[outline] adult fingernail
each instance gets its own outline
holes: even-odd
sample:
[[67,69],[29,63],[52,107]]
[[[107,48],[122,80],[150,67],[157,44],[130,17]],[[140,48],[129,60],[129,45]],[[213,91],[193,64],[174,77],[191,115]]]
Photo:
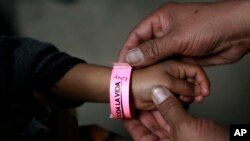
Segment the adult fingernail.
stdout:
[[152,98],[154,103],[158,105],[159,104],[160,104],[168,98],[171,94],[167,89],[160,86],[156,86],[158,87],[154,87],[152,90]]
[[142,52],[139,48],[135,48],[130,50],[129,50],[126,55],[125,57],[127,62],[131,65],[135,65],[144,61],[144,56]]

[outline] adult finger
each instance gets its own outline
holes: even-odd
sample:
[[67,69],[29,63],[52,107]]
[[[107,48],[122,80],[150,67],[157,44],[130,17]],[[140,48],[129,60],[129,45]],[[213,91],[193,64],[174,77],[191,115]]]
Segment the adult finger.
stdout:
[[120,52],[119,57],[119,62],[126,62],[125,55],[127,52],[127,51],[132,49],[142,43],[152,39],[156,36],[154,36],[155,29],[159,29],[153,27],[157,27],[160,25],[156,22],[153,21],[159,21],[157,20],[153,20],[156,18],[151,18],[151,16],[149,16],[143,20],[132,30],[127,39],[125,43]]
[[138,141],[157,141],[160,139],[156,136],[158,135],[152,134],[152,133],[148,128],[143,125],[142,124],[139,120],[133,119],[125,119],[123,122],[124,125],[127,130],[133,139],[133,140]]
[[139,119],[142,124],[149,130],[154,134],[157,136],[162,139],[165,138],[169,138],[169,125],[167,123],[162,117],[159,112],[160,111],[144,111],[140,113]]
[[171,129],[175,129],[175,127],[179,127],[182,123],[184,123],[192,118],[186,111],[182,106],[182,105],[178,99],[172,95],[172,93],[165,88],[160,86],[156,86],[158,87],[153,88],[152,93],[152,98],[158,109],[163,117],[170,125]]
[[176,42],[178,37],[175,37],[176,39],[169,37],[171,36],[165,35],[164,37],[158,38],[153,39],[143,43],[136,47],[130,50],[128,50],[125,56],[126,61],[131,65],[137,67],[141,67],[150,65],[155,63],[169,56],[181,53],[181,51],[179,47],[178,42]]

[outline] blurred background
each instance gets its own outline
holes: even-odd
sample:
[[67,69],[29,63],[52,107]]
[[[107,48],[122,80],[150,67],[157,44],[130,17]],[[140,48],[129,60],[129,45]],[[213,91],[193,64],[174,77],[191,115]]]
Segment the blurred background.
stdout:
[[[7,16],[8,21],[14,21],[15,31],[22,36],[27,36],[42,41],[51,43],[55,45],[61,50],[85,60],[89,63],[110,66],[112,62],[116,61],[118,56],[119,51],[125,41],[128,34],[136,24],[155,9],[168,1],[164,0],[127,0],[125,1],[119,0],[33,0],[0,0],[2,10],[7,14],[12,16]],[[238,63],[230,65],[206,68],[206,71],[211,81],[211,95],[201,104],[192,104],[190,110],[194,115],[208,118],[226,126],[235,123],[250,123],[250,115],[249,111],[250,105],[250,55],[247,55]],[[80,125],[97,124],[109,130],[126,137],[130,137],[119,120],[113,120],[108,117],[110,113],[108,104],[86,103],[77,109],[77,115]],[[186,2],[177,0],[175,2]],[[192,2],[187,0],[187,2]],[[14,23],[12,22],[6,24]]]

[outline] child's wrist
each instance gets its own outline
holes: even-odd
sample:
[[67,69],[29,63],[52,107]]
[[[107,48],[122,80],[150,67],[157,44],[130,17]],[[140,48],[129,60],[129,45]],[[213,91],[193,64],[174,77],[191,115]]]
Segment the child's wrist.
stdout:
[[130,81],[132,68],[129,64],[125,63],[114,63],[110,79],[110,101],[111,117],[114,118],[131,118],[130,103]]

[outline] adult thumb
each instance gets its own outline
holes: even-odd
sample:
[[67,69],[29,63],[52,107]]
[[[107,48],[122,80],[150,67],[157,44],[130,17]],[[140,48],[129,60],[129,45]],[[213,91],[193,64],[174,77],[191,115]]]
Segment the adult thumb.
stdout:
[[152,88],[152,98],[162,116],[170,125],[173,129],[173,126],[176,127],[180,126],[180,124],[184,123],[191,118],[191,117],[183,107],[181,103],[170,91],[163,87],[159,86]]
[[174,48],[172,42],[167,42],[165,38],[158,38],[151,40],[141,44],[138,46],[130,50],[129,49],[125,55],[125,58],[127,62],[128,63],[132,66],[139,67],[147,66],[155,63],[162,59],[174,54],[175,54],[176,50],[177,50],[176,45]]

